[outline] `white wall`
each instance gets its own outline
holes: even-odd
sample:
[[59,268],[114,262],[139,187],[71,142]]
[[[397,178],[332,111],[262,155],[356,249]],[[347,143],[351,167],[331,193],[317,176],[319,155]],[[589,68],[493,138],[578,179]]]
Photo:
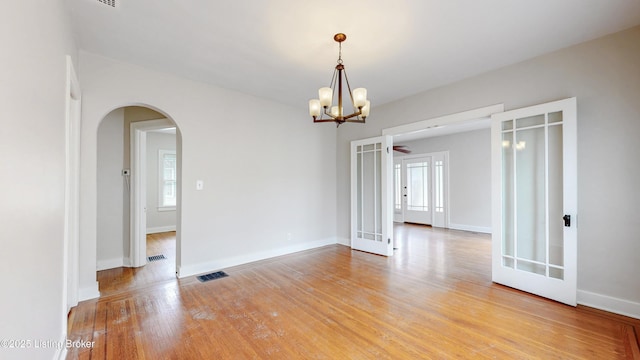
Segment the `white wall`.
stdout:
[[[23,0],[3,4],[0,14],[0,99],[0,153],[2,157],[0,169],[0,214],[1,224],[0,279],[4,290],[0,300],[0,339],[20,339],[62,341],[66,334],[63,297],[63,262],[65,163],[65,114],[66,54],[77,60],[77,53],[70,30],[66,4],[61,0],[43,1]],[[0,359],[52,359],[61,352],[54,348],[9,349],[0,347]]]
[[342,126],[338,132],[337,217],[338,235],[340,239],[349,239],[349,140],[380,135],[382,129],[495,104],[503,103],[508,110],[575,96],[578,102],[578,276],[578,302],[640,317],[640,283],[637,279],[640,269],[640,245],[636,226],[640,221],[637,205],[640,201],[640,192],[637,187],[640,182],[640,143],[637,138],[640,131],[640,26],[625,31],[565,49],[372,109],[371,115],[365,126]]
[[154,233],[175,230],[176,226],[176,210],[169,210],[159,211],[159,178],[160,174],[158,170],[159,166],[159,150],[176,150],[176,135],[158,132],[147,132],[147,168],[147,191],[146,195],[147,203],[147,233]]
[[123,161],[124,109],[120,108],[109,113],[101,123],[98,130],[97,151],[97,196],[97,269],[101,270],[124,266],[124,257],[123,234],[129,231],[128,226],[125,230],[123,223],[123,209],[125,205],[123,201],[123,192],[126,191],[122,173]]
[[[433,137],[425,139],[404,142],[400,143],[406,145],[412,151],[411,155],[422,154],[449,150],[449,208],[450,228],[479,231],[490,232],[491,224],[491,134],[489,129],[485,129],[444,136]],[[395,157],[401,156],[399,152],[394,152]]]
[[[177,124],[181,135],[182,163],[182,208],[178,218],[178,262],[181,275],[210,271],[234,264],[335,242],[336,176],[335,126],[319,126],[309,121],[306,107],[292,108],[230,91],[81,52],[80,57],[80,74],[83,86],[82,191],[82,207],[80,284],[89,293],[95,288],[96,270],[96,145],[98,124],[114,108],[131,105],[147,105],[165,114]],[[204,191],[195,191],[196,180],[204,180]]]

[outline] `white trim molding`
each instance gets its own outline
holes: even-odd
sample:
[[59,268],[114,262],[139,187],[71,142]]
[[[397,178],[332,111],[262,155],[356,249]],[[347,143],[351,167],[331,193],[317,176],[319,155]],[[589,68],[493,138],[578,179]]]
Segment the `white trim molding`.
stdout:
[[491,234],[492,230],[491,226],[485,227],[481,226],[477,226],[460,224],[456,224],[450,223],[449,225],[449,229],[456,230],[468,231],[473,232]]
[[151,234],[167,232],[176,231],[176,225],[167,225],[169,226],[164,226],[148,228],[146,230],[146,234]]
[[640,319],[640,303],[634,302],[627,300],[616,298],[606,295],[591,292],[583,290],[577,290],[577,300],[578,304],[606,311],[634,318]]
[[111,258],[113,259],[97,260],[96,266],[97,270],[98,271],[99,271],[116,268],[125,266],[124,265],[124,259],[122,258]]
[[461,124],[466,122],[489,117],[493,114],[504,112],[504,104],[497,104],[490,106],[438,117],[407,124],[385,129],[382,130],[382,135],[402,135],[425,130],[436,127],[441,127],[446,125]]
[[79,298],[79,302],[82,301],[98,298],[100,297],[99,286],[98,282],[96,281],[94,286],[81,288],[80,287],[78,296]]
[[339,237],[338,239],[337,237],[336,243],[342,245],[350,247],[351,246],[351,242],[349,238]]
[[279,256],[286,255],[302,251],[309,250],[325,246],[336,244],[336,238],[331,237],[323,239],[299,244],[275,249],[247,254],[229,258],[216,260],[208,262],[183,266],[178,267],[177,278],[184,278],[190,276],[206,273],[253,262],[267,259]]

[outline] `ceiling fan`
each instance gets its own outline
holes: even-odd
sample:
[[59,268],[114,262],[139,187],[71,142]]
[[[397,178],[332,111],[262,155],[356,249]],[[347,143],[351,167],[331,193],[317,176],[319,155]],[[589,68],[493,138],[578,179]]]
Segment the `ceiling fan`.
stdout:
[[394,151],[396,151],[407,154],[411,153],[411,149],[410,151],[407,146],[403,145],[394,145],[393,148]]

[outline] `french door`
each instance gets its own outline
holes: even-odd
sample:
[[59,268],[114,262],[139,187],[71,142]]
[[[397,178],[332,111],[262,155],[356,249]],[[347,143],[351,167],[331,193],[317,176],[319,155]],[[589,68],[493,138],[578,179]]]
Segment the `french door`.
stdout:
[[431,156],[423,156],[423,157],[404,159],[402,162],[403,175],[402,180],[403,196],[404,222],[418,223],[428,225],[432,225],[432,197],[433,191],[432,186],[432,160]]
[[392,182],[392,156],[390,152],[393,145],[392,136],[382,136],[374,138],[359,140],[351,142],[351,245],[352,249],[364,251],[387,256],[393,255],[393,243],[392,239],[393,229],[392,221],[393,215],[391,186]]
[[563,100],[496,114],[492,115],[492,198],[493,237],[492,250],[492,281],[575,306],[576,304],[577,256],[577,194],[576,187],[577,179],[576,98]]

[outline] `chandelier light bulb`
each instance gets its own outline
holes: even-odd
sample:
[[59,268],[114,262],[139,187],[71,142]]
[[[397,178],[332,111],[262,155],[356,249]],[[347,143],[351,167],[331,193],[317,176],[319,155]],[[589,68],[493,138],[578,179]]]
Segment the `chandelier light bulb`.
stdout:
[[367,118],[365,117],[369,116],[370,108],[370,101],[368,100],[366,100],[365,104],[362,108],[361,110],[361,114],[362,118]]
[[365,106],[367,99],[366,100],[367,90],[364,88],[357,88],[353,90],[353,96],[354,106],[357,108],[361,108]]
[[309,100],[309,112],[312,117],[316,118],[316,117],[320,116],[321,112],[321,107],[320,100],[316,99],[311,99],[313,100]]
[[320,104],[321,106],[326,108],[330,106],[331,106],[332,102],[333,89],[329,87],[323,87],[318,90]]

